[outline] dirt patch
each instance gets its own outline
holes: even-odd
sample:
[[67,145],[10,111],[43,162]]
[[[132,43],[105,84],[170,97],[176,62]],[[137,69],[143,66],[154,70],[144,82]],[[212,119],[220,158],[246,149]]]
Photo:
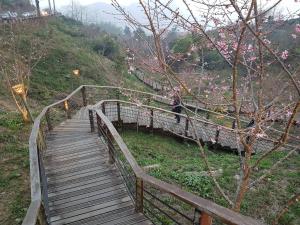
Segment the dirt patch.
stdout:
[[0,98],[0,111],[16,111],[16,107],[15,106],[11,101],[5,100]]

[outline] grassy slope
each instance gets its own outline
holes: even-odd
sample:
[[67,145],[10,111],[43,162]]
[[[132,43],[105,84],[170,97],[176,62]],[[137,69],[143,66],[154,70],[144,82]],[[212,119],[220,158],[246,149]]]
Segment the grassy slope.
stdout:
[[[195,144],[181,143],[170,137],[164,137],[156,135],[151,135],[134,131],[125,131],[121,133],[125,142],[141,166],[160,164],[159,168],[151,170],[150,174],[158,178],[168,182],[177,184],[186,190],[193,192],[202,197],[210,199],[224,206],[228,206],[224,200],[218,195],[210,178],[206,176],[201,175],[201,171],[205,171],[205,166],[203,161],[200,157],[198,148]],[[270,176],[257,187],[249,191],[242,207],[242,212],[247,215],[262,219],[269,223],[292,195],[298,193],[300,184],[299,181],[300,175],[298,170],[300,165],[300,156],[298,155],[292,157],[282,165]],[[234,175],[238,173],[239,164],[238,157],[232,154],[223,152],[215,153],[207,151],[209,162],[215,170],[223,169],[222,175],[217,179],[232,198],[236,187],[236,182]],[[280,225],[294,225],[299,224],[300,218],[300,203],[290,208],[289,212],[285,215],[281,221]],[[284,153],[278,152],[272,155],[269,159],[263,161],[260,167],[258,174],[272,166],[276,159],[281,158]]]
[[[81,30],[82,26],[73,22],[62,18],[52,20],[35,34],[28,33],[23,35],[45,35],[50,29],[53,36],[49,46],[46,57],[43,58],[34,69],[31,78],[29,97],[29,102],[34,115],[38,114],[42,107],[59,99],[68,94],[80,84],[117,85],[123,85],[127,87],[139,88],[139,84],[134,77],[129,75],[125,72],[116,71],[115,63],[104,57],[100,56],[93,52]],[[30,201],[29,176],[29,172],[28,139],[30,131],[30,127],[24,125],[15,109],[4,83],[0,75],[0,183],[0,225],[11,225],[20,224],[25,214]],[[78,67],[81,71],[81,77],[77,79],[72,76],[72,70]]]

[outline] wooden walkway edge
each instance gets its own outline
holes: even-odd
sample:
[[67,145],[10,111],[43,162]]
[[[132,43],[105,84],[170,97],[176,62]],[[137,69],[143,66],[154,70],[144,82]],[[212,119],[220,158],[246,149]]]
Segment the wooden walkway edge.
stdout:
[[135,212],[134,204],[128,194],[121,175],[115,166],[108,163],[108,156],[107,147],[96,134],[91,134],[87,114],[87,109],[71,119],[66,121],[55,128],[47,138],[47,150],[44,156],[46,174],[48,186],[48,192],[50,224],[55,225],[70,224],[74,225],[87,224],[91,225],[100,224],[106,225],[121,224],[136,224],[145,225],[152,224],[143,214]]

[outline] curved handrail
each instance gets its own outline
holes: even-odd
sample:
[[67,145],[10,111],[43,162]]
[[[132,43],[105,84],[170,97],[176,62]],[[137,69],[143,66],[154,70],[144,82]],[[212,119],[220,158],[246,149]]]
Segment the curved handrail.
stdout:
[[44,107],[40,114],[36,118],[34,121],[29,139],[29,145],[30,167],[31,201],[25,217],[21,225],[34,225],[37,223],[38,217],[42,203],[41,184],[40,179],[39,158],[37,144],[37,140],[39,135],[40,129],[41,120],[45,115],[50,108],[60,104],[65,101],[71,98],[75,94],[81,90],[85,86],[80,86],[65,98],[54,103],[48,106]]
[[[105,114],[99,109],[94,109],[94,110],[101,120],[106,126],[114,140],[115,140],[127,162],[128,162],[134,173],[136,177],[140,179],[144,182],[177,198],[190,205],[215,218],[221,219],[224,223],[235,225],[261,225],[264,224],[250,217],[244,216],[229,209],[221,206],[213,202],[195,195],[191,193],[184,191],[174,184],[170,184],[146,174],[142,168],[138,164],[114,126]],[[108,100],[103,100],[96,105],[99,106],[106,102],[111,102]]]
[[[36,118],[33,125],[29,140],[30,169],[31,191],[31,202],[26,215],[23,221],[22,225],[35,225],[37,221],[38,215],[43,207],[42,202],[42,192],[41,188],[39,164],[38,139],[40,135],[40,128],[42,119],[46,116],[46,114],[50,109],[71,99],[77,93],[85,88],[93,88],[108,89],[121,90],[128,91],[150,96],[155,100],[158,101],[158,99],[163,99],[167,101],[172,101],[165,97],[158,95],[141,91],[133,90],[131,89],[112,86],[87,85],[81,85],[66,97],[65,98],[47,106],[43,108],[41,112]],[[165,102],[161,101],[161,103],[166,104]],[[206,121],[207,124],[210,121]]]
[[[232,133],[236,131],[235,129],[231,128],[221,125],[216,124],[210,121],[206,120],[196,117],[190,117],[184,114],[181,114],[177,113],[164,109],[153,106],[146,105],[140,104],[135,103],[122,100],[110,99],[112,100],[103,100],[94,105],[94,108],[99,108],[102,104],[106,102],[123,103],[136,106],[136,107],[159,111],[163,113],[166,113],[174,115],[178,114],[179,115],[183,118],[193,120],[193,121],[198,122],[204,123],[208,125],[217,126],[219,130],[224,130]],[[261,137],[257,140],[270,141],[275,142],[276,140],[264,137]],[[295,148],[296,146],[288,144],[283,145],[291,148]],[[246,135],[247,135],[247,133],[243,131],[239,131],[239,133]]]

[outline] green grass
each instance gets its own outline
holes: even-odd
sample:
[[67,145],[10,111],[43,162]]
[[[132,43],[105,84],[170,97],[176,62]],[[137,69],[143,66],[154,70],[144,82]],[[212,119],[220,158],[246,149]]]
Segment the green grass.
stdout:
[[1,201],[0,208],[0,224],[9,225],[20,224],[25,214],[30,201],[29,182],[29,163],[27,143],[30,126],[24,126],[18,114],[16,113],[0,113],[0,190]]
[[[63,18],[57,18],[46,22],[40,29],[34,32],[25,30],[24,33],[19,34],[21,38],[29,39],[37,37],[45,38],[51,33],[51,40],[48,45],[45,55],[37,64],[33,69],[30,78],[30,85],[28,95],[28,101],[33,115],[37,117],[42,107],[63,98],[81,84],[110,85],[123,85],[127,87],[144,88],[136,82],[136,78],[128,74],[124,67],[122,60],[116,61],[109,60],[93,51],[90,45],[89,38],[84,32],[86,28],[79,23]],[[4,111],[1,107],[0,112],[0,225],[14,225],[21,224],[30,202],[29,158],[28,146],[28,142],[30,131],[30,126],[25,126],[22,121],[21,117],[16,111]],[[4,81],[2,74],[0,74],[0,86],[1,104],[7,104],[13,108],[14,104]],[[75,78],[72,74],[72,69],[80,69],[80,78]],[[24,51],[29,51],[27,43],[22,41],[20,48]],[[0,40],[6,35],[4,30],[2,30]]]
[[[173,138],[154,135],[133,131],[123,131],[121,135],[140,166],[159,164],[159,168],[151,169],[149,174],[157,178],[167,182],[176,184],[186,190],[213,201],[228,208],[228,204],[220,196],[217,192],[211,178],[205,175],[206,168],[204,163],[200,156],[198,147],[192,143],[182,143]],[[296,155],[291,158],[276,169],[273,174],[259,185],[247,193],[245,200],[242,206],[242,213],[254,217],[265,220],[269,225],[279,211],[291,196],[299,192],[300,181],[299,180],[300,176],[299,172],[300,156]],[[222,170],[222,175],[217,177],[220,184],[226,191],[233,200],[236,187],[236,181],[234,177],[238,173],[239,163],[238,157],[232,153],[220,152],[211,152],[206,149],[209,161],[214,170]],[[285,225],[296,225],[299,221],[299,203],[293,206],[283,218],[280,224]],[[277,152],[267,159],[263,161],[257,173],[253,178],[259,176],[264,170],[269,168],[280,158],[286,154],[282,152]],[[255,155],[253,160],[257,158]]]

